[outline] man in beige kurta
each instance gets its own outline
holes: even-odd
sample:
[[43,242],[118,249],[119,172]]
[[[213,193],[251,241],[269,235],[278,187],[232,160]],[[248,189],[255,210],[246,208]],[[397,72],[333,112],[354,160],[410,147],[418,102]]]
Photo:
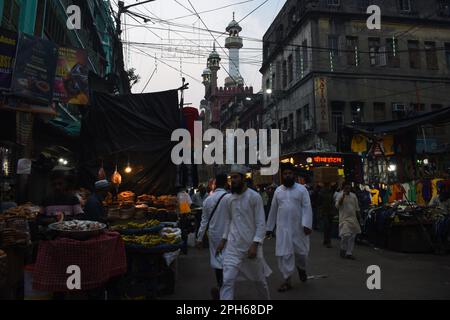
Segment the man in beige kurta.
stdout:
[[350,185],[346,185],[343,191],[337,195],[336,206],[339,210],[339,235],[341,239],[341,257],[344,258],[354,260],[353,254],[353,250],[355,241],[357,234],[361,233],[360,225],[358,219],[359,212],[360,210],[357,197],[354,193],[350,192],[351,188]]

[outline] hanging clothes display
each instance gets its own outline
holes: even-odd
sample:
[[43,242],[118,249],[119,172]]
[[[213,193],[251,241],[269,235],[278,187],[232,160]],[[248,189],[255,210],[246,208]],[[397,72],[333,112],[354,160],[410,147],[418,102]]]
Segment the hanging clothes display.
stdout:
[[391,202],[403,200],[403,196],[405,193],[405,191],[402,185],[398,183],[395,184],[391,186],[392,190],[392,194],[389,202]]
[[392,203],[392,202],[396,201],[396,194],[394,189],[394,185],[390,185],[389,187],[388,185],[388,189],[390,194],[388,198],[388,203]]
[[358,134],[358,135],[353,136],[351,144],[351,148],[352,152],[359,153],[366,152],[367,150],[367,140],[365,136],[361,135]]
[[387,204],[389,198],[392,193],[389,187],[385,187],[381,189],[380,192],[382,198],[382,202],[383,204]]
[[373,143],[368,153],[373,156],[377,157],[381,157],[384,156],[383,140],[381,139],[380,139],[376,141],[373,141]]
[[394,145],[394,136],[392,135],[387,135],[383,137],[383,144],[384,152],[385,156],[391,156],[395,154]]
[[417,200],[416,195],[416,185],[415,181],[414,181],[407,183],[409,184],[409,188],[407,194],[408,200],[414,202],[418,201]]
[[379,193],[380,193],[378,189],[371,189],[370,192],[372,200],[372,205],[376,205],[377,206],[381,204],[382,202],[381,197],[380,199]]
[[432,197],[436,196],[438,193],[438,183],[444,180],[442,179],[434,179],[431,181],[432,187]]
[[428,204],[432,197],[432,185],[431,180],[422,180],[422,185],[423,185],[422,189],[422,193],[423,199],[424,200],[426,204]]
[[424,199],[422,194],[423,186],[422,182],[420,181],[419,180],[416,184],[416,203],[419,205],[425,206],[427,204]]

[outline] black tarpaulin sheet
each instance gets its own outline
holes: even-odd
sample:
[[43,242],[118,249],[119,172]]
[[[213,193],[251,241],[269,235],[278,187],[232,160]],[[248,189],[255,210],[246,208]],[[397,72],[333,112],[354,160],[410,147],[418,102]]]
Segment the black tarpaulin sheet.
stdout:
[[[173,131],[180,127],[180,114],[178,106],[178,94],[176,89],[157,93],[115,96],[104,93],[95,93],[92,98],[92,105],[83,119],[81,131],[81,143],[80,176],[86,187],[92,186],[96,179],[100,164],[103,159],[108,180],[114,168],[118,164],[118,170],[122,176],[121,190],[131,190],[138,194],[146,193],[157,194],[166,194],[175,192],[176,167],[171,160],[171,151],[176,142],[171,142],[171,136]],[[133,171],[127,175],[123,170],[129,160]]]
[[441,123],[450,122],[450,107],[439,110],[427,113],[408,118],[390,121],[377,122],[371,123],[361,123],[348,125],[344,126],[343,130],[349,130],[358,132],[371,134],[390,133],[398,132],[407,129],[418,126],[429,124],[436,124]]

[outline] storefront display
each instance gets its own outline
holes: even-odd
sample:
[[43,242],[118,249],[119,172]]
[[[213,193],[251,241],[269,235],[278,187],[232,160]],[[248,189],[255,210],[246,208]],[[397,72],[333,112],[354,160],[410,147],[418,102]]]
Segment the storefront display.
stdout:
[[433,252],[437,243],[437,239],[442,238],[443,233],[448,231],[447,227],[450,216],[449,214],[441,210],[434,208],[425,208],[414,205],[408,202],[403,202],[399,201],[389,205],[369,208],[365,213],[363,225],[363,233],[371,243],[378,247],[388,248],[392,250],[406,252]]

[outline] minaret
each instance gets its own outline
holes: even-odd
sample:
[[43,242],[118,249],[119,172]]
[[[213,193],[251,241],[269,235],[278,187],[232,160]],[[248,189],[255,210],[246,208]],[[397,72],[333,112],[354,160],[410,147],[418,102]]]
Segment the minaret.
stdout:
[[209,56],[208,61],[208,67],[211,73],[210,82],[211,90],[211,94],[212,96],[215,92],[217,87],[217,79],[218,79],[217,75],[218,71],[220,68],[220,63],[221,59],[215,48],[215,43],[213,43],[213,50]]
[[226,29],[229,35],[225,40],[225,46],[229,51],[229,74],[230,76],[225,79],[225,87],[236,87],[243,84],[243,79],[240,74],[239,67],[239,51],[243,46],[243,41],[239,34],[242,30],[240,26],[235,20],[235,15],[233,11],[233,20],[231,21]]
[[205,87],[205,99],[208,99],[211,93],[211,71],[208,66],[203,70],[202,77],[203,80],[202,83]]

